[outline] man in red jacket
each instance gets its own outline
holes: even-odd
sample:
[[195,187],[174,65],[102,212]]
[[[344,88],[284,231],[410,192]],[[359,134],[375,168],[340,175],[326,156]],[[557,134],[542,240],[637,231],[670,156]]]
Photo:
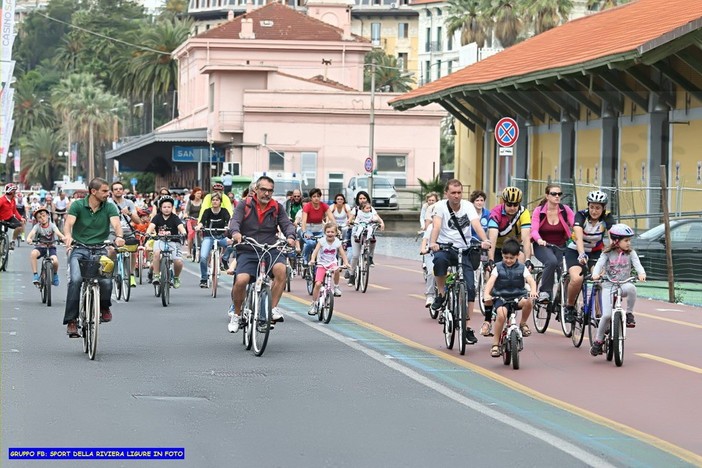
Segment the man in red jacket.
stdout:
[[25,221],[24,219],[17,209],[15,197],[17,189],[16,185],[12,183],[8,183],[5,187],[4,196],[0,197],[0,221],[6,224],[9,229],[14,229],[13,240],[10,245],[10,250],[14,250],[14,245],[21,232],[21,229],[24,225]]

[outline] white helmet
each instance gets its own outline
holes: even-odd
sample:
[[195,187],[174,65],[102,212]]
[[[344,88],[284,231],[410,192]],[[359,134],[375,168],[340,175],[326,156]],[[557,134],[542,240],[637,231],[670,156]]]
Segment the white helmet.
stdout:
[[606,206],[608,199],[608,195],[604,192],[599,190],[595,190],[588,193],[587,198],[587,203],[598,203]]
[[615,224],[611,227],[609,231],[610,237],[613,241],[617,241],[621,239],[626,238],[633,237],[635,234],[633,230],[627,225],[622,223],[618,223],[620,224]]

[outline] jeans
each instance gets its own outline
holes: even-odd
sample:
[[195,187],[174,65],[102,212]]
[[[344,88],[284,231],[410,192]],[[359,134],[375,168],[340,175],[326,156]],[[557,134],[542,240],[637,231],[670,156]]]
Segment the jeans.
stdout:
[[310,258],[313,251],[317,243],[317,239],[314,237],[320,236],[323,234],[321,231],[315,232],[309,232],[305,233],[312,236],[308,239],[303,235],[304,242],[305,242],[302,254],[304,259],[306,263],[309,263]]
[[561,262],[564,253],[559,249],[541,245],[534,243],[533,246],[535,256],[543,265],[543,272],[539,292],[546,292],[552,297],[554,293],[554,275]]
[[[200,265],[201,281],[207,281],[207,270],[209,258],[209,254],[214,244],[215,239],[210,236],[204,236],[200,249]],[[216,240],[219,247],[227,247],[227,238],[221,238]]]
[[[67,290],[66,306],[63,323],[65,326],[68,322],[77,320],[79,316],[80,294],[81,290],[82,278],[80,270],[79,260],[84,259],[89,259],[91,255],[89,250],[79,247],[74,247],[71,252],[68,262],[70,269],[70,277]],[[100,309],[104,310],[111,307],[111,302],[112,282],[111,278],[105,278],[101,277],[99,280],[100,294]],[[106,249],[99,254],[106,255]]]
[[[450,265],[457,266],[458,262],[458,257],[456,253],[452,251],[440,251],[434,252],[433,265],[434,270],[433,272],[435,276],[446,276]],[[467,298],[467,302],[475,302],[476,294],[474,274],[473,268],[468,256],[464,254],[462,265],[464,280],[466,286]],[[438,293],[443,295],[443,290]]]

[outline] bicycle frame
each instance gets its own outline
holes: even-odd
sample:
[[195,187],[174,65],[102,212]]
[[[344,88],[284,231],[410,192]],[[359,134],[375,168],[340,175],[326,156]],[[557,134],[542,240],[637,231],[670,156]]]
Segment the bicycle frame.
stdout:
[[330,322],[333,312],[335,298],[333,291],[334,286],[333,279],[335,272],[341,269],[338,265],[333,268],[327,268],[325,274],[324,280],[322,282],[319,295],[316,306],[317,310],[317,316],[319,321],[323,321],[326,325]]
[[503,358],[504,365],[508,365],[512,363],[513,369],[517,370],[520,366],[519,359],[519,354],[523,349],[523,334],[516,320],[517,310],[519,310],[519,301],[524,297],[517,298],[508,300],[499,307],[507,308],[507,315],[498,344]]
[[41,247],[46,248],[46,255],[44,255],[38,269],[40,281],[38,286],[39,287],[42,303],[46,303],[49,308],[52,303],[51,294],[51,290],[53,278],[53,262],[49,253],[49,249],[56,246],[56,242],[43,243],[45,242],[35,242],[32,244],[36,247]]
[[610,319],[609,330],[605,335],[603,351],[606,352],[607,361],[611,361],[614,356],[616,366],[619,367],[623,364],[624,354],[624,344],[626,337],[625,312],[622,306],[623,291],[622,286],[624,284],[634,282],[637,277],[630,277],[625,280],[619,281],[609,278],[605,278],[608,282],[612,284],[612,309]]

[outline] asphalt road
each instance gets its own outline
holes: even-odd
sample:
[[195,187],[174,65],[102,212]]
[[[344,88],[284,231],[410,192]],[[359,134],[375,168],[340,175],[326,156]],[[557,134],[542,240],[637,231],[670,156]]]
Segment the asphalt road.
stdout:
[[[40,303],[38,290],[32,286],[28,263],[29,246],[14,251],[7,272],[0,273],[0,334],[2,345],[2,467],[76,465],[76,461],[8,461],[8,449],[34,447],[92,448],[127,447],[183,447],[185,460],[148,462],[142,460],[82,461],[79,466],[149,466],[155,463],[189,467],[268,466],[438,466],[461,464],[476,466],[683,466],[691,462],[612,427],[529,394],[520,389],[417,346],[409,340],[343,311],[391,313],[398,324],[416,320],[391,293],[384,293],[381,284],[364,295],[346,290],[329,327],[307,318],[303,283],[297,279],[283,303],[288,319],[274,329],[265,355],[259,358],[243,349],[240,334],[226,333],[227,284],[215,300],[197,286],[196,266],[188,263],[182,288],[171,293],[171,307],[163,308],[148,285],[136,287],[128,304],[114,304],[114,321],[101,327],[97,358],[92,363],[82,351],[80,340],[67,339],[62,321],[66,280],[55,292],[55,303],[50,309]],[[438,343],[442,335],[425,325],[427,331]],[[374,272],[391,273],[380,265]],[[391,276],[380,274],[379,283]]]

